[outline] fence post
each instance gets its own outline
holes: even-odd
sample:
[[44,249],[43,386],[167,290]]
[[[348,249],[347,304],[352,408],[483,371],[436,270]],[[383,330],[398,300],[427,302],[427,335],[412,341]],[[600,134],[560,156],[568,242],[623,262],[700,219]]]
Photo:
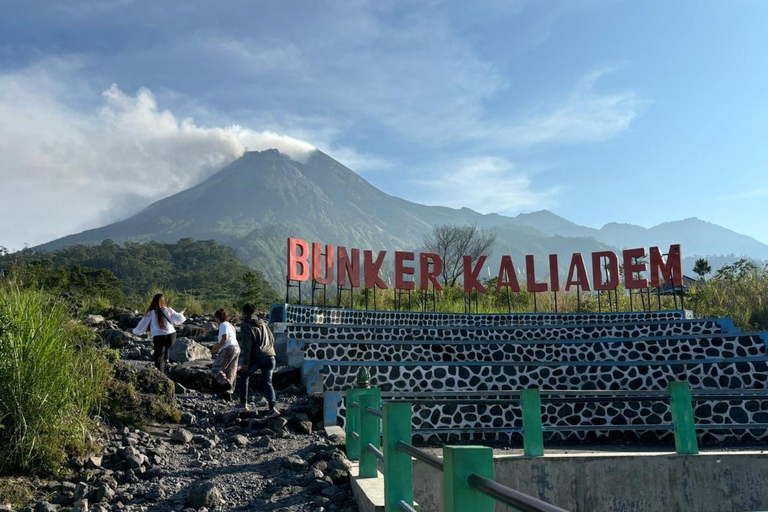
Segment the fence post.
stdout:
[[536,457],[544,455],[540,392],[537,388],[521,390],[523,428],[524,448],[524,452],[525,456],[529,456]]
[[378,416],[365,412],[366,407],[372,407],[379,410],[380,404],[380,390],[375,388],[363,390],[359,396],[360,406],[360,453],[359,478],[376,478],[378,475],[378,460],[375,455],[365,448],[369,443],[378,449],[380,438],[380,424]]
[[360,444],[359,440],[354,438],[351,432],[356,432],[360,435],[360,407],[353,407],[350,405],[356,401],[359,405],[360,398],[360,394],[364,389],[353,388],[346,391],[346,413],[345,430],[347,458],[351,461],[356,461],[360,459]]
[[690,388],[687,382],[669,382],[670,406],[674,428],[674,436],[677,454],[698,454],[698,448]]
[[389,402],[382,405],[383,421],[384,486],[385,496],[385,512],[399,512],[398,502],[402,500],[413,506],[413,477],[411,456],[397,449],[396,445],[399,440],[409,444],[412,440],[412,407],[410,403],[394,402]]
[[444,468],[444,512],[495,512],[495,503],[493,498],[470,488],[467,482],[469,474],[474,473],[487,478],[492,479],[494,475],[493,452],[491,448],[478,446],[445,446],[443,450]]

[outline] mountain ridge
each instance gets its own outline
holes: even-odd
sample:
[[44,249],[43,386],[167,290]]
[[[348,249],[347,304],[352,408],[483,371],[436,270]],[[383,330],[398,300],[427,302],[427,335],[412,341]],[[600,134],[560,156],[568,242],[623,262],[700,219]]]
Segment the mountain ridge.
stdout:
[[[305,162],[296,161],[274,149],[247,153],[193,187],[157,201],[129,218],[104,226],[63,237],[39,246],[42,250],[53,250],[69,245],[99,243],[104,240],[174,242],[180,238],[211,239],[235,247],[245,263],[264,272],[272,284],[279,287],[284,283],[284,254],[286,237],[293,236],[328,244],[383,250],[412,250],[421,247],[424,235],[436,224],[473,224],[497,230],[497,246],[488,264],[496,269],[501,254],[512,254],[514,261],[521,261],[525,254],[540,256],[557,253],[565,266],[572,252],[589,252],[614,248],[663,246],[681,242],[685,255],[742,254],[755,258],[768,259],[768,245],[717,225],[696,219],[667,222],[651,228],[608,223],[599,229],[582,226],[546,210],[509,217],[498,214],[482,214],[471,209],[424,205],[406,200],[379,190],[362,177],[321,151],[314,151]],[[726,242],[714,244],[715,238],[723,238]]]

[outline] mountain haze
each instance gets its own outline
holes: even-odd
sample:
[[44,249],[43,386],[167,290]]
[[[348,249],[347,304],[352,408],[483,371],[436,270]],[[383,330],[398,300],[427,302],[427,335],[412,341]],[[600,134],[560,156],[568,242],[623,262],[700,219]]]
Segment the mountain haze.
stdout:
[[493,273],[502,254],[511,254],[516,265],[522,265],[525,253],[542,256],[552,253],[561,254],[561,267],[566,267],[572,252],[589,252],[614,248],[660,246],[682,243],[684,255],[735,254],[768,259],[768,246],[748,237],[696,219],[670,222],[648,229],[633,225],[608,224],[599,230],[578,225],[545,210],[509,217],[493,214],[484,215],[467,208],[456,209],[418,204],[382,192],[358,175],[321,151],[314,151],[304,163],[294,160],[276,150],[247,153],[196,186],[154,203],[132,217],[119,222],[62,238],[43,245],[41,249],[52,250],[75,244],[96,244],[105,240],[174,242],[182,238],[213,239],[236,248],[245,263],[262,271],[278,290],[285,286],[285,238],[293,236],[329,244],[380,250],[419,249],[425,234],[438,224],[474,224],[495,229],[498,235],[494,254],[489,263]]

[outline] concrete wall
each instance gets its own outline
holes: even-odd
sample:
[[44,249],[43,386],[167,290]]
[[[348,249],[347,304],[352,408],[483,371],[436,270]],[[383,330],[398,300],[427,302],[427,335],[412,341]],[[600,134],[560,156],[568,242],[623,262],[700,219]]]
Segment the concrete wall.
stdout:
[[[496,480],[503,484],[552,503],[572,512],[727,512],[768,510],[768,455],[760,452],[710,453],[691,456],[668,454],[594,454],[581,456],[563,455],[550,455],[540,458],[528,458],[520,456],[500,456],[495,459]],[[415,500],[421,504],[421,512],[443,512],[443,474],[417,461],[414,465]],[[513,509],[497,504],[497,512],[503,512]]]

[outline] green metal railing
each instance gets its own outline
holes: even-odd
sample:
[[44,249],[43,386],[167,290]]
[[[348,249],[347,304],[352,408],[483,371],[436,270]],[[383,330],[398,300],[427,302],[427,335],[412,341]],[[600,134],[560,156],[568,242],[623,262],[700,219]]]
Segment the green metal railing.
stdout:
[[[347,390],[346,394],[347,416],[346,423],[347,455],[350,460],[359,460],[359,476],[363,478],[378,478],[379,462],[383,467],[386,512],[413,510],[412,457],[417,459],[443,472],[445,485],[445,512],[472,510],[479,512],[492,511],[497,500],[523,512],[556,512],[562,509],[493,481],[493,453],[491,448],[476,446],[444,446],[442,459],[412,446],[412,403],[399,400],[390,401],[381,405],[381,391],[377,388]],[[692,403],[703,400],[768,399],[768,394],[763,390],[701,390],[692,395],[688,382],[670,382],[667,391],[640,392],[620,391],[546,391],[543,399],[538,388],[519,391],[519,399],[504,401],[522,406],[522,428],[517,429],[523,436],[525,456],[544,456],[543,432],[574,431],[673,431],[675,450],[678,454],[698,454],[696,430],[729,429],[765,429],[768,423],[695,425]],[[542,424],[542,403],[633,402],[665,401],[670,405],[672,424],[644,425],[610,425],[548,426]],[[454,403],[457,399],[414,399],[415,403]]]
[[347,420],[346,424],[347,446],[347,455],[350,460],[359,460],[359,478],[378,478],[379,462],[383,465],[385,503],[385,512],[415,512],[414,502],[412,456],[443,472],[445,485],[445,512],[455,512],[471,510],[478,512],[493,512],[495,499],[524,512],[567,512],[562,509],[493,481],[494,469],[492,448],[477,446],[444,446],[442,460],[417,448],[412,445],[412,404],[404,402],[387,402],[379,407],[381,394],[379,388],[355,389],[347,391]]

